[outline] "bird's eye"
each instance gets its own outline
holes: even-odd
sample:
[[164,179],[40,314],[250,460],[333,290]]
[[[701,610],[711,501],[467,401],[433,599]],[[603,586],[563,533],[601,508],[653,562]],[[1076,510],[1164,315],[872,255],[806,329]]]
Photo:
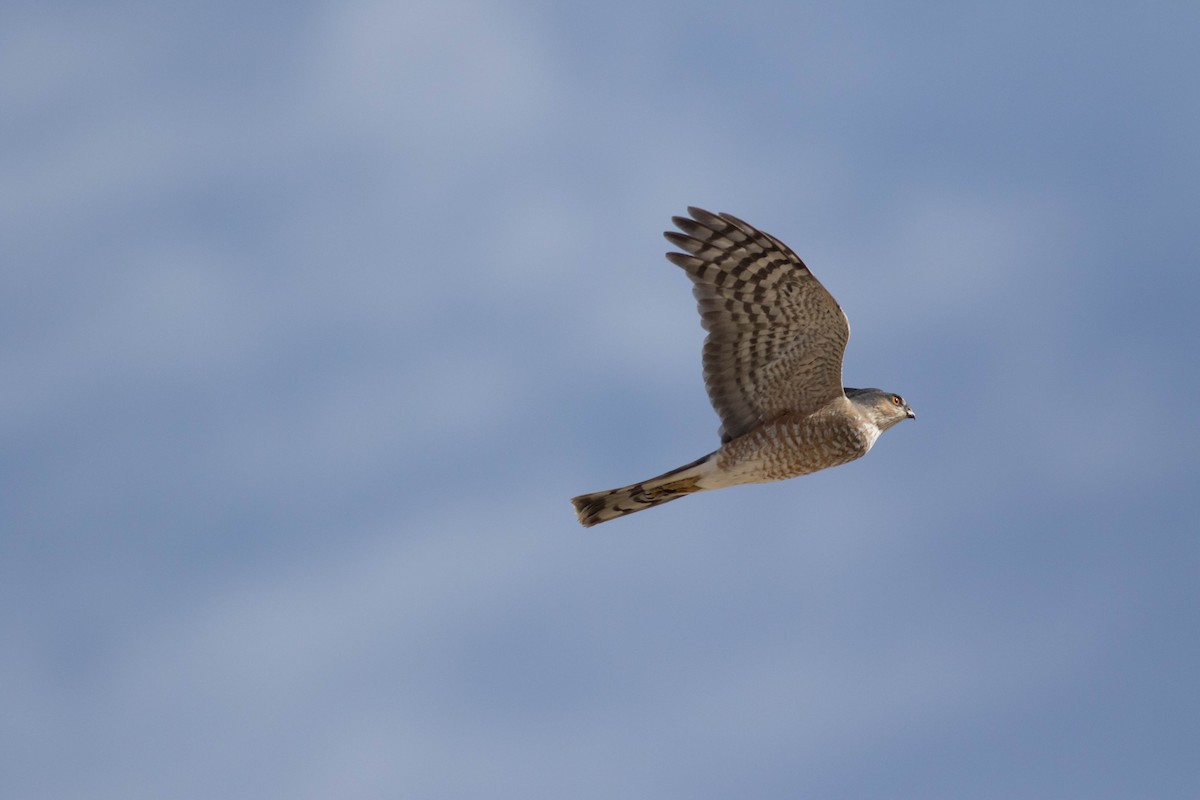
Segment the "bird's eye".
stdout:
[[903,404],[903,401],[901,397],[897,395],[892,395],[890,399],[894,405],[899,406]]

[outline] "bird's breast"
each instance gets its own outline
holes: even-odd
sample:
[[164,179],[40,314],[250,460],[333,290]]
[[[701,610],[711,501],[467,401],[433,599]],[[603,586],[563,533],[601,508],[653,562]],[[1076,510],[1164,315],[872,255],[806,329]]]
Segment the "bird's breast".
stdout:
[[820,413],[808,416],[786,415],[763,424],[746,434],[725,444],[718,453],[717,466],[729,484],[774,481],[811,473],[856,459],[868,452],[878,435],[878,431],[858,418],[836,413]]

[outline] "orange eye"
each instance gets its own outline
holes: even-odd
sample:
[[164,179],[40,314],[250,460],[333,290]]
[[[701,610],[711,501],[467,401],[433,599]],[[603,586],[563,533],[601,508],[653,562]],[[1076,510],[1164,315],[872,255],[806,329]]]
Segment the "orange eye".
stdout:
[[897,395],[891,395],[891,402],[895,405],[899,406],[903,404],[903,401],[901,397]]

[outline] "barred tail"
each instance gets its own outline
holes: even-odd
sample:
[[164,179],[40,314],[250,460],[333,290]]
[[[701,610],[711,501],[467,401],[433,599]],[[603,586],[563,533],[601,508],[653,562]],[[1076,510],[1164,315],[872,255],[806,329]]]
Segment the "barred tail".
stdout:
[[664,503],[703,490],[699,483],[700,479],[709,472],[709,461],[716,454],[710,454],[694,462],[659,476],[625,487],[575,497],[571,499],[581,524],[587,527]]

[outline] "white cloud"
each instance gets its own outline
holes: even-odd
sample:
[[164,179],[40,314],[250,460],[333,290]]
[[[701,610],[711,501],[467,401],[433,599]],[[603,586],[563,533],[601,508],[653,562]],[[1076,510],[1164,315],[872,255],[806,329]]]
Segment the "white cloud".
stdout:
[[520,16],[514,7],[484,2],[411,2],[398,4],[375,0],[327,5],[315,29],[318,33],[315,78],[325,104],[341,126],[348,123],[379,146],[382,137],[394,143],[429,178],[461,161],[499,152],[504,146],[547,122],[554,98],[554,64],[548,60],[530,16]]

